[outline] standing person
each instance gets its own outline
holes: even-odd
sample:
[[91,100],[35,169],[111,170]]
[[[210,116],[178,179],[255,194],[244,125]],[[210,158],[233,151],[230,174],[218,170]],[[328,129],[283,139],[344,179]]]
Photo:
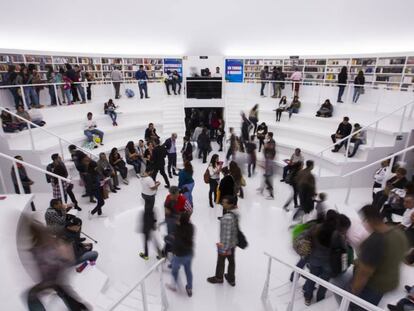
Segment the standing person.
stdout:
[[183,169],[179,171],[178,178],[178,186],[180,190],[191,204],[193,207],[193,201],[192,192],[195,185],[195,183],[193,177],[193,168],[191,164],[191,162],[187,161],[184,162],[184,167]]
[[345,66],[343,66],[339,74],[338,75],[338,88],[339,86],[337,102],[339,103],[343,103],[342,98],[347,82],[348,77],[347,72],[347,67]]
[[149,79],[147,74],[145,70],[143,65],[141,65],[140,64],[139,69],[135,74],[135,79],[138,80],[138,85],[140,94],[140,98],[143,99],[145,93],[145,98],[149,98],[148,95],[147,82]]
[[66,71],[65,72],[65,73],[67,77],[71,82],[71,92],[73,100],[73,102],[75,102],[79,101],[79,97],[77,89],[77,84],[76,86],[75,82],[78,82],[79,78],[78,78],[77,74],[70,64],[65,64]]
[[112,181],[113,182],[109,181],[109,185],[111,190],[113,193],[117,193],[117,190],[121,190],[122,189],[117,186],[119,186],[119,182],[118,178],[117,173],[108,160],[105,153],[101,152],[99,155],[99,159],[97,162],[97,170],[100,175],[101,178],[103,179],[107,177],[112,177]]
[[[28,176],[26,170],[26,168],[20,163],[16,163],[17,168],[20,180],[25,194],[30,194],[31,192],[31,187],[34,183]],[[20,191],[16,174],[14,164],[11,169],[11,176],[15,191],[16,194],[21,194]],[[18,160],[23,161],[23,158],[19,155],[13,157]],[[31,201],[31,207],[32,211],[36,211],[33,201]]]
[[356,153],[358,149],[361,144],[366,144],[367,141],[366,132],[365,130],[360,131],[362,128],[359,123],[355,123],[354,126],[353,132],[359,132],[352,136],[351,140],[354,144],[352,152],[349,149],[348,157],[352,158]]
[[76,76],[75,80],[72,81],[77,82],[75,85],[78,92],[81,96],[82,100],[81,104],[82,104],[86,103],[86,99],[84,90],[83,85],[84,80],[85,82],[85,77],[84,72],[82,72],[79,66],[80,65],[75,65],[74,68]]
[[304,163],[304,158],[302,154],[301,155],[301,150],[300,148],[296,148],[294,153],[291,156],[290,160],[286,161],[286,160],[284,161],[288,164],[283,168],[283,173],[282,177],[281,182],[285,182],[285,180],[287,176],[290,172],[292,168],[297,162],[301,162]]
[[278,107],[276,110],[276,122],[279,122],[281,118],[282,112],[287,111],[289,109],[286,96],[284,96],[280,99]]
[[172,274],[174,281],[174,285],[167,285],[167,287],[173,291],[177,290],[178,273],[181,266],[184,266],[184,270],[186,275],[187,283],[185,288],[188,296],[191,297],[192,295],[192,285],[193,277],[191,267],[193,257],[194,253],[194,227],[190,220],[190,213],[182,213],[179,218],[175,231],[173,246],[173,250],[174,256],[171,263],[172,267]]
[[263,122],[258,126],[257,131],[257,137],[259,141],[259,150],[257,151],[261,152],[262,145],[263,147],[264,145],[264,141],[268,132],[268,128],[265,122]]
[[218,152],[224,151],[223,150],[223,140],[225,136],[224,123],[225,122],[221,119],[218,119],[219,125],[217,129],[217,135],[216,140],[219,146],[219,148]]
[[251,140],[246,144],[246,152],[248,157],[247,161],[248,167],[248,176],[249,178],[253,175],[255,174],[256,162],[256,144],[254,141],[254,136],[251,136]]
[[241,148],[245,149],[245,143],[248,142],[250,135],[250,131],[252,127],[252,124],[249,119],[248,120],[246,116],[243,111],[241,114],[242,121],[241,130],[241,135],[240,139],[241,143]]
[[292,91],[294,91],[294,96],[298,96],[299,95],[299,91],[300,85],[302,78],[302,72],[298,70],[300,69],[298,68],[293,69],[295,70],[290,77],[290,79],[292,82]]
[[126,146],[125,149],[125,156],[126,162],[134,167],[135,173],[138,179],[139,177],[140,179],[141,169],[141,159],[137,149],[136,148],[133,141],[129,141]]
[[112,149],[109,155],[109,162],[111,166],[116,170],[114,171],[119,171],[124,184],[128,185],[129,184],[128,177],[128,170],[126,166],[125,162],[120,155],[117,148],[112,148]]
[[254,128],[253,135],[257,134],[256,133],[258,121],[258,113],[259,105],[257,104],[250,110],[249,115],[249,121],[253,124]]
[[86,97],[89,102],[91,99],[91,88],[93,84],[94,78],[93,74],[86,72],[84,76],[85,76],[85,80],[87,84],[86,92],[87,91]]
[[[374,305],[378,305],[384,295],[398,287],[400,279],[400,266],[408,247],[406,238],[399,228],[392,227],[384,223],[382,217],[377,209],[370,205],[366,205],[361,209],[360,214],[371,235],[361,244],[360,251],[353,273],[349,272],[340,279],[338,286],[346,289],[353,294],[366,301]],[[362,308],[351,304],[351,310],[362,310]]]
[[186,162],[186,161],[191,162],[193,159],[193,154],[192,156],[193,151],[193,147],[188,136],[185,136],[183,139],[184,143],[181,152],[183,161]]
[[[55,83],[56,75],[55,73],[52,65],[46,65],[46,69],[47,69],[46,75],[47,83]],[[57,98],[54,85],[49,85],[48,88],[50,98],[51,102],[51,106],[56,106],[58,103],[56,99]],[[56,91],[59,87],[60,86],[56,86]]]
[[[173,72],[173,89],[176,89],[179,96],[181,94],[182,82],[182,76],[177,72],[179,71],[175,70]],[[178,90],[177,90],[177,86],[178,86]]]
[[207,156],[209,152],[211,149],[211,142],[209,137],[207,133],[207,129],[205,128],[203,128],[202,133],[198,136],[197,143],[199,151],[198,158],[200,159],[202,155],[203,163],[206,163]]
[[246,186],[246,183],[242,175],[241,169],[235,161],[231,161],[229,165],[229,167],[230,173],[233,178],[235,185],[235,194],[240,196],[240,198],[244,198],[243,187]]
[[[56,86],[56,90],[60,89],[60,91],[62,99],[62,103],[64,104],[66,103],[65,98],[66,95],[65,94],[64,85],[61,83],[65,82],[63,81],[64,69],[61,67],[58,68],[60,69],[56,72],[54,81],[53,82],[57,84]],[[69,85],[69,93],[70,91],[70,83]],[[59,99],[60,101],[60,97],[59,95]]]
[[65,95],[67,99],[67,105],[73,105],[72,86],[72,81],[68,76],[66,72],[63,72],[63,70],[61,67],[62,75],[62,81],[64,84],[60,87],[62,87],[62,91],[64,95],[63,98],[63,103],[65,103]]
[[117,118],[117,114],[116,109],[118,108],[114,103],[112,99],[109,99],[107,103],[104,103],[104,113],[110,116],[113,126],[118,126],[118,123],[116,122]]
[[[222,200],[223,209],[226,211],[220,221],[220,240],[217,244],[217,252],[218,252],[215,276],[207,278],[207,282],[214,284],[219,284],[223,283],[223,276],[231,286],[235,286],[235,251],[238,241],[238,216],[235,210],[236,206],[235,198],[232,196],[224,196]],[[224,274],[225,266],[225,260],[227,259],[229,263],[227,271],[227,274]]]
[[33,70],[30,70],[26,67],[25,67],[21,69],[20,76],[17,83],[15,84],[23,84],[28,86],[24,86],[24,94],[21,94],[25,96],[25,97],[27,108],[30,109],[33,107],[36,108],[40,108],[43,106],[40,106],[38,96],[33,86],[31,86],[33,83]]
[[219,156],[218,154],[214,154],[211,158],[210,163],[208,167],[209,179],[209,204],[212,209],[214,207],[213,200],[213,195],[214,197],[214,202],[218,201],[217,200],[217,188],[219,183],[220,177],[220,173],[222,169],[222,164],[224,163],[219,161]]
[[151,167],[147,167],[141,179],[141,195],[145,203],[144,206],[144,210],[153,210],[155,202],[155,199],[158,188],[160,184],[160,182],[152,180],[154,179],[150,176],[152,176],[153,170]]
[[139,256],[145,260],[149,260],[148,251],[148,240],[152,240],[157,251],[157,255],[156,257],[157,259],[161,259],[163,257],[162,252],[162,250],[156,238],[152,233],[152,232],[156,230],[156,223],[157,221],[155,217],[154,210],[150,208],[151,209],[145,209],[143,213],[142,220],[143,227],[142,228],[144,236],[144,252],[139,252]]
[[261,87],[260,94],[261,97],[265,97],[264,92],[265,87],[267,83],[269,72],[269,68],[268,66],[264,66],[264,67],[260,72]]
[[176,143],[177,135],[176,133],[172,133],[170,138],[167,139],[164,144],[165,147],[167,152],[167,156],[168,162],[167,167],[169,178],[173,178],[172,175],[178,176],[178,173],[176,173],[177,163],[177,156]]
[[226,159],[228,162],[231,156],[233,158],[237,150],[237,138],[234,132],[234,128],[230,126],[229,130],[230,134],[230,138],[229,139],[230,145],[226,155]]
[[160,143],[158,139],[157,139],[153,141],[154,147],[152,155],[152,159],[153,163],[152,163],[154,170],[152,177],[156,182],[156,177],[159,171],[165,182],[165,188],[169,189],[170,185],[169,180],[165,172],[165,164],[166,150],[164,146],[160,145]]
[[103,195],[104,190],[103,187],[104,184],[99,175],[97,169],[97,164],[95,161],[91,161],[88,166],[88,168],[87,183],[90,185],[92,193],[93,193],[97,201],[97,205],[95,207],[90,213],[91,216],[95,214],[96,212],[100,217],[102,214],[102,206],[106,204],[105,203]]
[[[68,194],[71,200],[74,205],[74,208],[80,211],[82,210],[79,206],[76,198],[73,192],[73,187],[74,187],[72,183],[67,183],[66,181],[62,181],[63,190],[64,198],[61,197],[60,184],[59,180],[57,178],[46,175],[46,179],[51,182],[52,188],[53,198],[63,200],[66,204],[68,199]],[[56,153],[51,156],[52,162],[47,166],[47,170],[55,174],[65,178],[68,178],[69,175],[66,167],[59,154]]]
[[119,99],[121,97],[120,92],[120,86],[123,79],[122,73],[119,69],[119,67],[114,67],[114,69],[111,73],[111,78],[115,92],[115,99]]
[[284,87],[285,74],[282,72],[282,68],[280,67],[274,67],[274,69],[272,73],[272,80],[274,80],[273,85],[274,94],[273,94],[272,98],[280,98],[282,94],[282,90]]
[[96,121],[91,118],[93,118],[93,114],[90,112],[88,112],[87,115],[87,120],[84,126],[84,133],[87,138],[88,142],[93,142],[93,136],[94,134],[98,136],[100,140],[99,144],[102,146],[103,146],[103,138],[104,134],[101,130],[97,129],[97,125]]
[[288,211],[288,207],[292,201],[293,199],[294,204],[294,208],[298,208],[299,206],[298,201],[298,197],[297,174],[302,170],[303,166],[303,162],[296,162],[290,169],[290,173],[286,176],[285,182],[291,185],[293,194],[292,195],[287,201],[284,205],[283,208],[287,211]]
[[[16,80],[18,75],[16,72],[16,66],[14,65],[9,65],[6,73],[3,80],[5,85],[9,85],[12,86],[16,84]],[[19,94],[19,88],[17,87],[11,87],[7,89],[11,92],[16,107],[20,104],[21,100],[21,98]]]
[[297,181],[297,185],[300,202],[301,209],[303,210],[305,214],[309,214],[314,208],[314,198],[317,193],[316,188],[316,183],[314,175],[310,172],[314,169],[314,162],[311,160],[306,160],[306,168],[298,172],[296,177]]
[[353,103],[357,103],[357,102],[359,98],[360,94],[363,94],[364,90],[365,79],[363,71],[361,71],[363,70],[359,71],[357,76],[355,77],[354,84],[354,88]]
[[[349,118],[348,117],[344,117],[342,122],[339,125],[337,129],[336,133],[331,135],[332,142],[335,143],[337,139],[342,139],[350,135],[352,131],[352,126],[349,122]],[[338,152],[344,144],[346,149],[348,141],[348,139],[347,139],[334,146],[336,147],[330,151],[334,152]]]

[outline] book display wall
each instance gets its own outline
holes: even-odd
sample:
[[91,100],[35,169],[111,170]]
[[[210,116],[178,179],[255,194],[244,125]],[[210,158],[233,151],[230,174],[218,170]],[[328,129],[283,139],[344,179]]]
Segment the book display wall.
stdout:
[[164,58],[130,58],[108,57],[73,56],[34,55],[28,54],[5,54],[0,54],[0,82],[2,82],[4,74],[8,71],[9,64],[34,64],[39,72],[42,80],[46,82],[46,65],[52,65],[55,71],[59,71],[60,68],[64,68],[65,64],[78,65],[82,71],[90,73],[96,80],[110,80],[110,73],[114,68],[118,68],[122,72],[125,79],[134,79],[135,73],[139,68],[140,65],[143,65],[150,79],[158,80],[161,79],[164,71]]
[[281,67],[288,79],[296,68],[302,72],[304,83],[309,84],[317,82],[329,82],[336,83],[339,73],[344,65],[348,70],[348,82],[353,82],[359,71],[363,71],[366,83],[370,83],[374,85],[405,90],[414,90],[414,56],[396,56],[394,57],[369,57],[341,58],[306,58],[302,59],[298,58],[280,59],[282,58],[268,59],[254,58],[244,59],[244,82],[253,82],[260,79],[260,73],[264,66],[269,66],[269,79],[271,78],[270,74],[274,67]]

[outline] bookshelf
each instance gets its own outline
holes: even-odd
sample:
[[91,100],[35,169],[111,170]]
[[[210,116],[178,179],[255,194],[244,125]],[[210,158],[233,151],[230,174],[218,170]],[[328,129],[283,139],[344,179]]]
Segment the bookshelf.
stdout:
[[[91,73],[95,80],[110,80],[110,73],[116,66],[120,69],[123,75],[126,80],[133,80],[135,76],[135,72],[138,70],[140,65],[143,65],[150,79],[157,80],[162,79],[164,68],[164,58],[145,58],[133,57],[129,58],[115,57],[69,56],[40,55],[32,54],[8,54],[4,53],[0,55],[0,82],[2,82],[3,76],[7,72],[9,64],[34,64],[41,75],[42,79],[46,81],[46,65],[52,65],[57,72],[68,63],[72,65],[79,65],[82,71]],[[176,68],[180,67],[179,72],[182,72],[182,60],[179,65],[175,65]]]
[[275,58],[248,58],[244,59],[244,82],[248,83],[260,79],[260,72],[264,66],[269,66],[269,72],[275,67],[281,67],[288,79],[296,67],[302,72],[304,83],[311,84],[314,82],[336,83],[339,73],[344,65],[348,70],[348,82],[353,82],[356,76],[361,69],[364,73],[366,82],[378,86],[385,86],[388,88],[414,91],[414,56],[391,56],[389,57],[366,57],[308,58],[299,59]]

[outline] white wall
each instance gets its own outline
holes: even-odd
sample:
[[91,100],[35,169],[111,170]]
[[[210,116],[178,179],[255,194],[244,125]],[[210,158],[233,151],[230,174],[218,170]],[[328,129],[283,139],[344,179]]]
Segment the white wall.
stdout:
[[273,55],[336,54],[414,51],[414,40],[412,40],[414,1],[402,0],[319,0],[305,1],[261,0],[257,1],[245,0],[213,0],[205,1],[183,0],[166,1],[160,0],[122,0],[106,2],[101,0],[73,0],[66,2],[51,0],[28,1],[24,0],[7,1],[3,0],[1,6],[3,14],[0,20],[0,48],[7,48],[77,52],[88,52],[163,55]]

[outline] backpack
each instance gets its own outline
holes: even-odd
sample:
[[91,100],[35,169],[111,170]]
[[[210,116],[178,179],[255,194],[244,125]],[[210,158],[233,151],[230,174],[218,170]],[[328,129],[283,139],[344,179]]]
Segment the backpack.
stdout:
[[238,216],[232,213],[231,214],[233,215],[236,222],[237,232],[237,247],[243,249],[247,248],[248,244],[247,240],[244,234],[240,229],[239,227]]
[[299,256],[304,257],[308,256],[311,252],[312,248],[312,239],[309,228],[301,233],[295,238],[293,240],[293,247],[295,251]]
[[125,93],[128,98],[130,98],[134,97],[135,94],[133,90],[127,88],[126,90],[125,88]]
[[207,168],[203,176],[204,180],[205,183],[208,184],[209,184],[210,177],[209,168]]

